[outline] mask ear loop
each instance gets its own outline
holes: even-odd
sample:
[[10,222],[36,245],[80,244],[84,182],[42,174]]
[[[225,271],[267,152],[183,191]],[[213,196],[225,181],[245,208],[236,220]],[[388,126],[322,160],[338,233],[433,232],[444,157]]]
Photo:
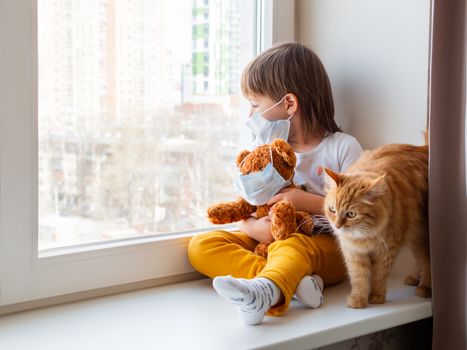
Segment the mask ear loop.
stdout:
[[243,159],[237,167],[237,168],[240,172],[241,167],[243,163],[246,159],[246,157],[243,158]]
[[270,157],[271,161],[270,162],[272,166],[274,166],[273,161],[272,147],[269,145]]
[[[261,112],[258,113],[262,116],[263,113],[265,113],[278,105],[284,100],[285,96],[285,94],[281,99],[281,100],[277,102],[277,103],[265,110]],[[289,121],[290,121],[290,120],[295,114],[294,112],[293,114],[285,120]]]
[[284,100],[285,96],[283,96],[279,101],[270,107],[265,110],[261,112],[258,113],[261,115],[264,113],[265,113],[278,105]]
[[[273,159],[272,148],[269,144],[270,155],[271,159],[271,164],[273,167]],[[294,176],[295,172],[295,170],[294,170],[290,178],[287,180],[283,179],[286,180],[284,181],[291,182]]]

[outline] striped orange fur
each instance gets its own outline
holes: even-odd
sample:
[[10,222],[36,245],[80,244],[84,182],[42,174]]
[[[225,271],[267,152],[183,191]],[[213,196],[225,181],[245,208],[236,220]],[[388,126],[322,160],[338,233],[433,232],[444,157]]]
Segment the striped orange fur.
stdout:
[[399,250],[404,244],[408,244],[415,258],[416,263],[410,275],[405,278],[405,284],[416,285],[416,294],[422,297],[429,297],[431,293],[431,279],[430,270],[427,209],[428,189],[428,146],[417,146],[398,144],[394,144],[381,147],[372,151],[365,151],[356,163],[351,166],[345,174],[337,174],[325,168],[325,176],[328,189],[325,199],[325,213],[339,241],[345,260],[352,288],[346,304],[352,308],[364,308],[370,303],[379,304],[385,302],[387,279]]

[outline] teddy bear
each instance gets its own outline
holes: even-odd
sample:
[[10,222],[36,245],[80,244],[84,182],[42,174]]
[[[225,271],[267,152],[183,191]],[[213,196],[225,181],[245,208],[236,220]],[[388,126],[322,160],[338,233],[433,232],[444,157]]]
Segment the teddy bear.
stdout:
[[[249,203],[246,198],[239,196],[236,201],[224,202],[210,206],[207,210],[208,219],[214,224],[227,224],[246,219],[255,213],[258,219],[269,215],[271,220],[271,234],[274,240],[281,240],[285,239],[293,233],[298,232],[309,235],[312,233],[313,222],[310,214],[300,211],[296,211],[292,203],[286,200],[282,200],[270,205],[263,203]],[[292,148],[287,142],[281,139],[276,139],[272,143],[258,146],[254,150],[250,151],[245,150],[240,152],[236,159],[236,164],[242,176],[244,176],[264,171],[269,164],[277,171],[284,180],[285,188],[296,187],[292,181],[294,174],[294,170],[296,163],[296,157]],[[264,242],[260,242],[255,249],[255,253],[263,257],[267,257],[268,243]],[[283,189],[279,188],[277,193]]]

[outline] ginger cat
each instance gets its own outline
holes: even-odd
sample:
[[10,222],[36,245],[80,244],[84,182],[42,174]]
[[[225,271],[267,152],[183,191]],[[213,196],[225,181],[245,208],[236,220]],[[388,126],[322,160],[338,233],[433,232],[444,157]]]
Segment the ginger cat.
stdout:
[[363,308],[370,304],[384,303],[386,299],[387,279],[399,250],[404,244],[408,244],[415,258],[416,262],[411,274],[406,277],[404,284],[416,285],[416,295],[423,297],[431,297],[431,283],[428,226],[428,146],[418,146],[393,144],[381,147],[372,151],[365,151],[359,159],[351,166],[345,174],[337,174],[325,168],[325,176],[328,193],[325,198],[325,213],[339,241],[345,260],[351,284],[351,292],[347,299],[347,305],[352,308]]

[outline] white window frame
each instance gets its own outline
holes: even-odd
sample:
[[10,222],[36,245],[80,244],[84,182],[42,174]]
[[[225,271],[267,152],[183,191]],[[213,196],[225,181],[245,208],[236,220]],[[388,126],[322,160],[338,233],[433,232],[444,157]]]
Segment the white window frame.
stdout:
[[[186,250],[189,239],[197,232],[190,232],[183,234],[112,241],[94,245],[89,244],[49,251],[38,256],[37,252],[38,242],[37,232],[38,226],[37,208],[38,202],[37,93],[37,0],[6,0],[0,2],[0,314],[10,306],[21,305],[18,309],[26,309],[28,303],[39,301],[40,306],[56,303],[59,296],[76,295],[81,292],[106,289],[105,295],[112,292],[108,287],[125,285],[177,276],[183,276],[194,272],[188,261]],[[259,49],[264,49],[279,41],[294,40],[294,1],[284,0],[256,0],[262,19],[259,27],[262,33]],[[249,50],[246,39],[241,46],[242,51]],[[254,27],[241,35],[254,35]]]
[[296,37],[295,32],[295,0],[256,0],[255,2],[256,20],[256,35],[255,52],[258,53],[270,47],[274,44],[289,41],[294,41]]

